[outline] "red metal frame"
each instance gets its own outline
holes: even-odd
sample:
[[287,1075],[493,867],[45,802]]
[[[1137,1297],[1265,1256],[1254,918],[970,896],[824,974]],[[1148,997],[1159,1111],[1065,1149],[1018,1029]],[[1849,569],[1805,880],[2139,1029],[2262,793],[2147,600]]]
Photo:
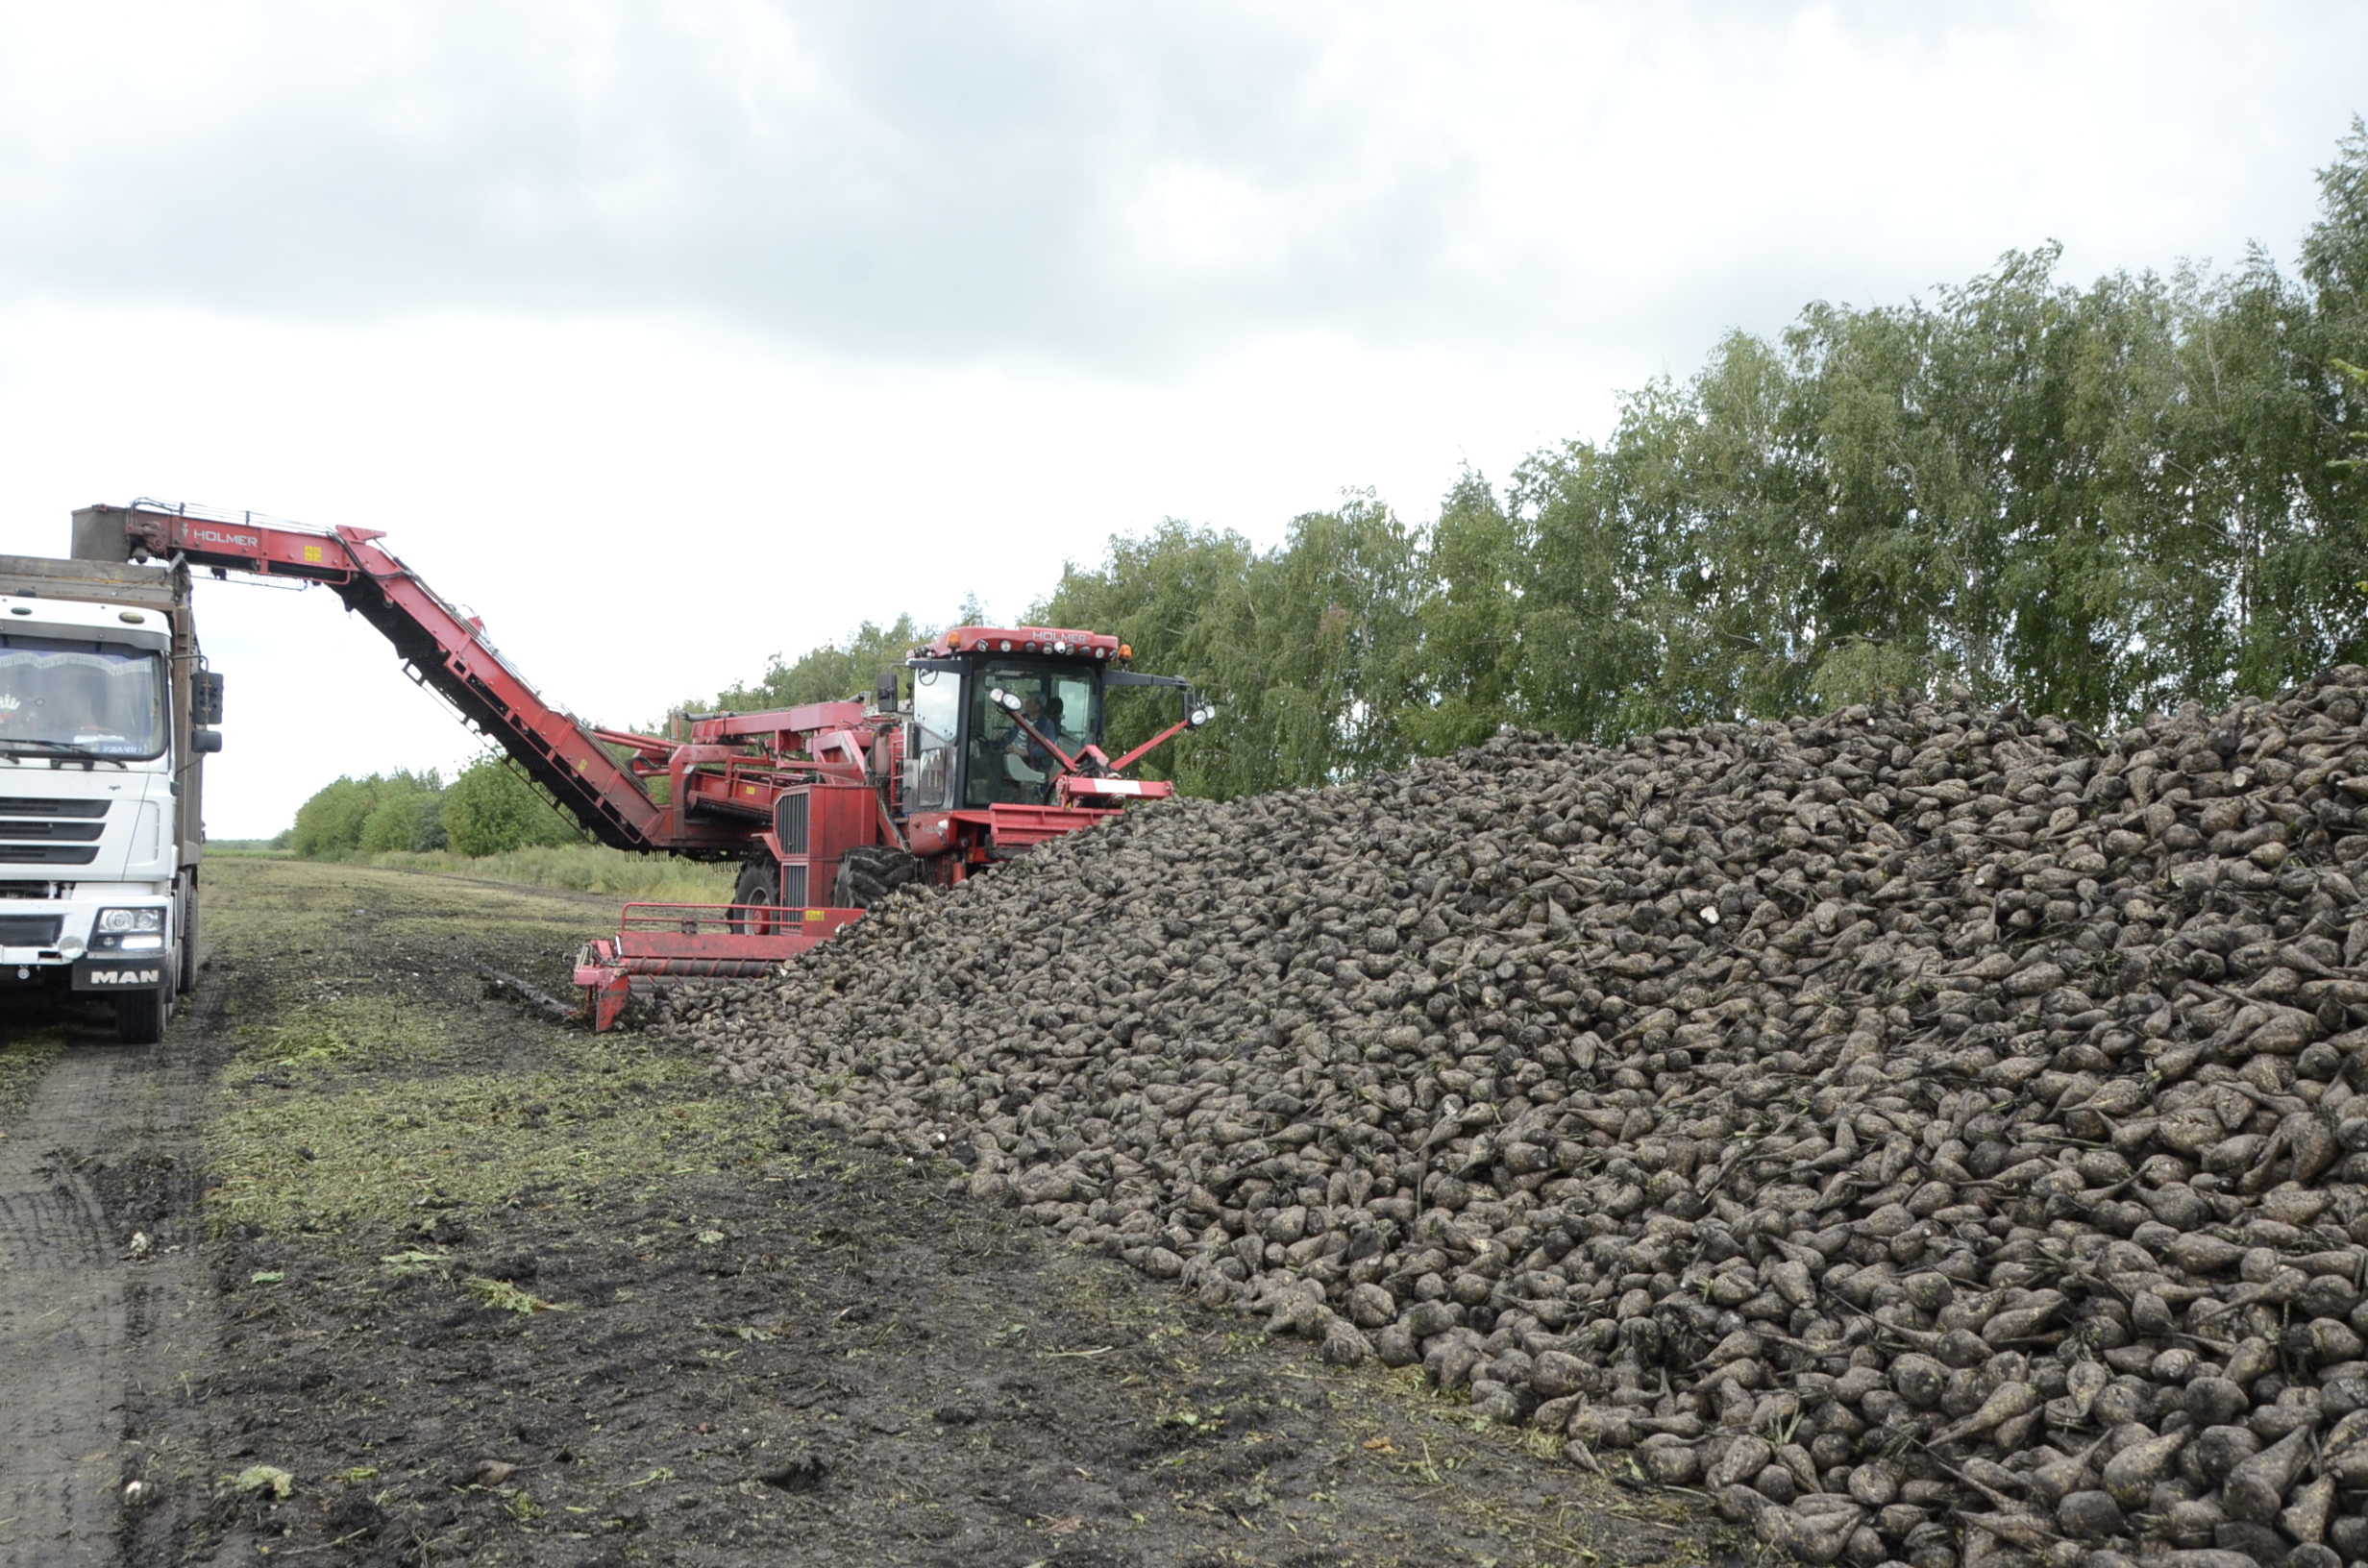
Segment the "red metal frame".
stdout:
[[588,1016],[596,1031],[612,1028],[635,990],[697,979],[756,977],[833,936],[865,913],[856,908],[629,903],[625,906],[619,933],[614,939],[596,939],[580,952],[574,971],[574,983],[586,992]]

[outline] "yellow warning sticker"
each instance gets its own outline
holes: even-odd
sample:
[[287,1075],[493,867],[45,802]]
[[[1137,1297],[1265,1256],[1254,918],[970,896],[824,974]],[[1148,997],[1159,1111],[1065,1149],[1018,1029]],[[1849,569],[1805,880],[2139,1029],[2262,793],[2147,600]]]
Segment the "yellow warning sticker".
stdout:
[[825,919],[826,910],[819,908],[814,908],[803,911],[803,919],[809,922],[819,922]]
[[308,545],[303,548],[304,560],[309,564],[320,564],[324,559],[322,547],[315,545]]

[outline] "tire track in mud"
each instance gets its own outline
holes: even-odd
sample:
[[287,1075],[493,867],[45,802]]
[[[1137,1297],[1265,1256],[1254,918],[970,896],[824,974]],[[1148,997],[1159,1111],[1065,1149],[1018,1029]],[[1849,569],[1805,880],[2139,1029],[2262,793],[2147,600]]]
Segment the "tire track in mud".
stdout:
[[125,1280],[97,1193],[79,1170],[80,1155],[108,1139],[129,1109],[124,1059],[137,1049],[72,1049],[53,1066],[24,1115],[0,1145],[0,1568],[99,1561],[111,1557],[115,1499],[113,1456],[126,1364]]
[[220,1023],[219,987],[208,987],[203,1021],[177,1020],[159,1046],[129,1046],[82,1041],[69,1044],[40,1083],[23,1115],[0,1125],[0,1568],[114,1562],[119,1555],[126,1396],[147,1366],[179,1363],[192,1315],[206,1312],[193,1255],[170,1245],[135,1262],[124,1255],[124,1198],[172,1184],[160,1174],[188,1155],[205,1071],[194,1047]]

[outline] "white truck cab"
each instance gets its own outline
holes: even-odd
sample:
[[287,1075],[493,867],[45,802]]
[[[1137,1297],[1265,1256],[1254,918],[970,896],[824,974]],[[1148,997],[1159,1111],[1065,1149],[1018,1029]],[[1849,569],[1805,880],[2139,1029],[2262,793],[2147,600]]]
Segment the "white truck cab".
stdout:
[[175,996],[194,981],[197,876],[202,851],[199,790],[201,756],[219,748],[219,678],[204,671],[196,647],[185,569],[0,555],[0,1006],[60,992],[112,1000],[120,1038],[136,1043],[158,1040]]

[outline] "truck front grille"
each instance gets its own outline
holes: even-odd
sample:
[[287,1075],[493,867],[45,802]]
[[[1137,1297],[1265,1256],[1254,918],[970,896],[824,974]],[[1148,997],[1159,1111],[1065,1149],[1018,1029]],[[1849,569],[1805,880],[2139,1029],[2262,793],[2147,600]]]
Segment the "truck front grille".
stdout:
[[36,865],[86,865],[94,862],[105,825],[103,821],[112,802],[105,799],[86,799],[0,796],[0,864]]
[[0,796],[0,817],[34,817],[93,819],[105,817],[111,802],[105,800],[61,799]]
[[70,882],[40,881],[37,882],[0,881],[0,899],[27,899],[43,900],[71,898],[75,884]]
[[81,843],[96,842],[102,835],[106,824],[98,821],[17,821],[0,820],[0,840],[41,840]]
[[0,917],[0,946],[18,947],[48,947],[56,942],[62,926],[62,917],[54,916],[12,915]]

